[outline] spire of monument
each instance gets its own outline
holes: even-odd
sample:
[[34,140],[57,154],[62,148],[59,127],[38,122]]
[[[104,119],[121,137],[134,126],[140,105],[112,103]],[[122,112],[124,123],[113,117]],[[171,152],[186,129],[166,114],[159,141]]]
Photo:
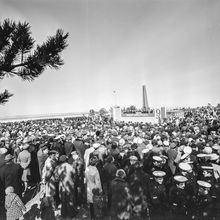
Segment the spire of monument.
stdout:
[[143,108],[142,106],[143,111],[146,111],[150,109],[148,104],[148,100],[147,96],[146,87],[144,84],[142,88],[143,90]]

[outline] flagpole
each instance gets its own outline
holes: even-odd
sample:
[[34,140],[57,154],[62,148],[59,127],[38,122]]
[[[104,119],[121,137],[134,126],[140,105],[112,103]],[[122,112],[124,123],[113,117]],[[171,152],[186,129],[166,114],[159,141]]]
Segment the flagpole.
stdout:
[[114,89],[113,93],[114,99],[114,106],[116,107],[117,106],[117,102],[116,91]]

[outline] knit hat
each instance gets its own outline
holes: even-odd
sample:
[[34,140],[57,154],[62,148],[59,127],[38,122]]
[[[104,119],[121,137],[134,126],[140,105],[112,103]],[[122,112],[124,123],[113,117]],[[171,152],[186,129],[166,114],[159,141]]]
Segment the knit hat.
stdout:
[[61,155],[59,158],[60,163],[61,162],[65,162],[67,159],[66,155]]
[[9,193],[13,193],[14,191],[14,187],[10,186],[8,186],[5,190],[5,194],[8,195]]

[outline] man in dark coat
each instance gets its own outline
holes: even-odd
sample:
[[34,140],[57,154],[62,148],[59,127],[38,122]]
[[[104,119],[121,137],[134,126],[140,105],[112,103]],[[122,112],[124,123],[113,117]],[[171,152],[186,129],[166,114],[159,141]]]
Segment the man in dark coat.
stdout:
[[[149,183],[149,176],[143,170],[142,164],[138,161],[136,161],[133,165],[131,161],[132,166],[131,164],[127,177],[128,182],[131,196],[132,196],[133,209],[133,213],[132,218],[135,219],[148,219],[149,215],[149,211],[147,202],[147,198]],[[136,157],[132,156],[129,158],[135,158]]]
[[65,155],[65,150],[64,145],[66,141],[65,139],[65,135],[63,133],[62,135],[58,135],[58,136],[54,138],[54,142],[55,141],[52,146],[52,149],[58,152],[60,156],[61,155]]
[[41,178],[39,168],[39,166],[37,154],[37,146],[32,144],[31,146],[30,144],[29,151],[31,155],[31,161],[29,167],[30,165],[30,174],[31,172],[30,179],[30,186],[34,186],[36,184],[40,182]]
[[5,163],[4,158],[5,158],[5,154],[7,151],[8,150],[4,148],[4,153],[2,150],[3,148],[0,148],[0,205],[3,204],[4,204],[5,194],[4,190],[5,188],[3,178],[4,171],[5,165],[4,167]]
[[5,156],[5,164],[3,172],[1,176],[2,180],[3,184],[4,183],[6,189],[9,186],[13,186],[14,188],[14,192],[21,197],[22,193],[22,176],[23,170],[20,165],[13,162],[13,156],[10,154],[9,154]]
[[82,160],[84,157],[85,152],[86,148],[86,145],[84,144],[82,139],[81,136],[79,136],[74,140],[73,144],[75,148],[75,149],[79,154]]
[[111,182],[115,177],[117,169],[116,165],[114,163],[114,158],[110,155],[109,155],[106,161],[106,162],[103,167],[104,183],[103,182],[104,187],[104,190],[108,196],[108,207],[109,209],[111,205],[110,202],[111,200],[110,196],[111,196],[109,192],[110,192],[109,190]]
[[111,195],[111,215],[112,219],[116,220],[127,219],[131,219],[132,208],[131,203],[131,194],[130,196],[128,185],[124,178],[125,178],[126,174],[125,174],[124,170],[120,169],[116,171],[116,177],[111,183],[110,189]]
[[213,205],[212,200],[210,193],[211,184],[205,181],[199,180],[197,182],[198,186],[198,190],[196,196],[193,200],[193,209],[194,213],[193,214],[192,219],[201,220],[206,220],[213,219],[212,206]]
[[72,151],[75,151],[75,148],[72,142],[71,141],[71,136],[67,136],[66,141],[64,144],[65,153],[67,157],[68,158],[72,157],[71,156]]
[[167,216],[166,215],[167,208],[168,206],[167,201],[168,203],[166,192],[166,188],[164,182],[164,176],[167,174],[163,171],[155,171],[153,172],[154,180],[150,182],[149,187],[149,193],[148,198],[150,209],[150,218],[153,220],[165,220]]
[[179,175],[175,176],[174,177],[174,184],[169,190],[169,199],[171,210],[171,219],[176,220],[176,219],[185,220],[190,218],[186,215],[188,214],[187,207],[187,199],[185,187],[185,183],[188,179],[186,177]]

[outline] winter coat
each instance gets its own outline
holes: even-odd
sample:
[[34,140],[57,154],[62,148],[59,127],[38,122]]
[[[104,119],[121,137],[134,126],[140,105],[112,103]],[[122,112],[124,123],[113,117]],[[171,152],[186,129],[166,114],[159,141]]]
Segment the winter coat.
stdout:
[[128,175],[127,175],[130,192],[132,198],[133,208],[133,218],[140,218],[146,216],[148,213],[147,197],[149,182],[149,176],[143,171],[141,166],[137,165],[139,164],[137,163],[133,165],[132,165],[129,170]]
[[124,179],[117,177],[111,182],[110,190],[111,194],[111,215],[112,219],[117,220],[121,219],[119,220],[131,219],[132,209],[131,198],[127,182]]
[[32,151],[31,154],[31,160],[29,168],[30,166],[30,174],[31,172],[30,181],[31,183],[35,183],[35,184],[39,182],[40,182],[41,178],[40,174],[38,161],[37,157],[37,153],[36,151]]
[[23,170],[19,164],[15,164],[14,162],[8,162],[10,163],[6,163],[4,167],[3,181],[5,185],[5,189],[6,188],[9,186],[13,186],[14,188],[14,193],[15,193],[20,196],[21,196],[22,192],[22,179],[21,181]]
[[197,194],[195,198],[193,200],[193,215],[194,215],[196,220],[207,220],[212,219],[212,215],[215,213],[212,213],[212,208],[213,204],[212,202],[212,198],[209,194],[207,195],[203,195]]
[[45,163],[44,167],[42,171],[42,180],[45,184],[45,190],[46,196],[54,196],[56,192],[55,177],[55,173],[54,173],[56,165],[57,165],[56,161],[48,157]]
[[61,202],[61,213],[62,217],[67,217],[72,218],[77,214],[76,207],[76,199],[74,196],[75,191],[74,191],[76,175],[76,171],[75,170],[71,165],[66,162],[62,164],[56,169],[59,183],[59,195]]
[[71,152],[75,150],[75,148],[72,142],[65,142],[64,145],[65,153],[68,158],[71,154]]
[[187,212],[187,198],[185,189],[180,189],[175,186],[172,186],[169,191],[169,199],[172,215],[173,219],[184,219],[185,216],[186,218]]
[[96,188],[98,188],[100,193],[101,192],[102,192],[101,182],[99,173],[97,168],[94,166],[89,165],[86,169],[85,171],[85,175],[87,184],[87,199],[88,203],[93,203],[93,195],[92,190]]
[[7,216],[7,220],[12,220],[19,219],[22,215],[23,217],[23,212],[21,212],[26,210],[26,209],[23,203],[17,194],[13,193],[9,193],[5,198],[5,207],[7,211],[6,216]]
[[[89,164],[90,154],[94,152],[95,149],[93,147],[89,147],[91,148],[86,149],[84,155],[83,160],[84,158],[85,167],[88,167]],[[78,149],[77,152],[79,152]]]
[[103,168],[104,174],[104,182],[106,185],[108,191],[111,182],[115,177],[115,176],[117,169],[117,168],[114,163],[106,163]]
[[20,164],[23,169],[22,181],[26,181],[26,182],[28,181],[28,177],[30,174],[30,170],[29,166],[31,161],[31,155],[29,151],[28,150],[24,150],[20,152],[18,156],[17,162]]
[[74,146],[76,151],[77,151],[82,159],[84,158],[84,156],[86,148],[82,140],[81,140],[77,138],[73,143]]
[[46,160],[48,157],[48,155],[43,153],[42,149],[39,149],[37,153],[37,156],[39,168],[40,175],[42,175],[42,171]]

